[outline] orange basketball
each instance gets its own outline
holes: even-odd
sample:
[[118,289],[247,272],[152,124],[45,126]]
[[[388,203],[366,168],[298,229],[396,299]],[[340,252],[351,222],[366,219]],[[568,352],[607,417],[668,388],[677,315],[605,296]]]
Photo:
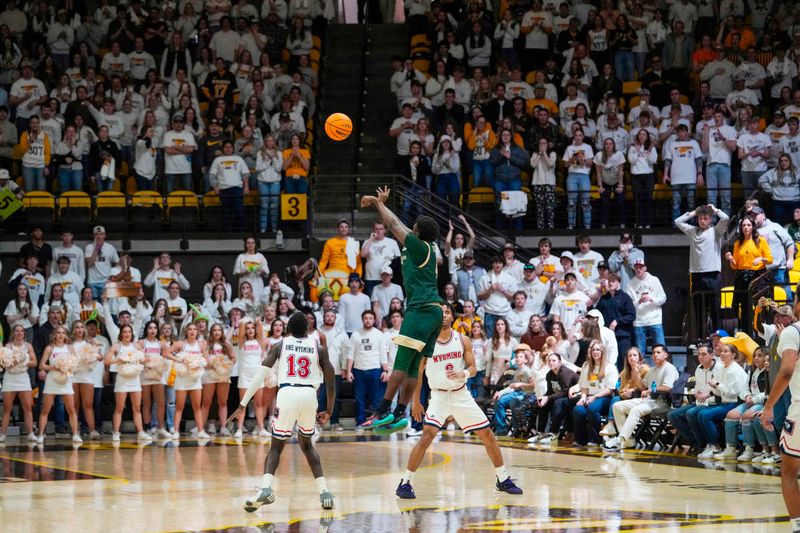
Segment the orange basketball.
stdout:
[[349,116],[342,113],[332,113],[327,119],[325,123],[325,132],[333,141],[341,141],[346,139],[352,133],[352,122]]

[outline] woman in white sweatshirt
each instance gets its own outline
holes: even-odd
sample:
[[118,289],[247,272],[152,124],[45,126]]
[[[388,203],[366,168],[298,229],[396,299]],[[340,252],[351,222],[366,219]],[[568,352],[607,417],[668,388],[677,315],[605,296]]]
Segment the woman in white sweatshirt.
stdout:
[[278,231],[278,207],[280,199],[280,191],[281,173],[283,166],[282,152],[278,149],[275,138],[270,134],[265,137],[263,145],[256,155],[256,171],[258,188],[261,200],[260,211],[260,233],[266,233],[268,229]]
[[698,455],[698,459],[710,459],[721,452],[718,445],[719,439],[717,424],[724,420],[729,411],[737,405],[739,398],[747,393],[748,387],[748,377],[746,372],[736,361],[740,354],[736,347],[728,344],[722,344],[720,350],[720,361],[723,367],[715,378],[708,383],[712,393],[716,398],[716,403],[699,412],[697,419],[702,435],[695,435],[699,444],[706,443],[705,449]]
[[530,164],[533,169],[531,183],[536,209],[537,229],[554,229],[555,186],[556,180],[556,152],[549,149],[549,141],[543,137],[538,140],[536,151],[531,154]]
[[[750,462],[756,457],[754,452],[757,430],[755,429],[758,413],[762,410],[768,394],[768,376],[769,372],[766,366],[766,357],[763,347],[758,347],[753,354],[753,365],[749,374],[749,387],[741,397],[743,402],[729,412],[725,419],[726,449],[714,457],[721,460],[737,458],[741,462]],[[762,434],[758,434],[764,453],[758,455],[761,460],[779,454],[777,443],[777,437],[774,431],[770,431],[762,440]],[[743,453],[737,457],[738,437],[740,421],[745,449]]]
[[155,130],[153,126],[144,126],[142,131],[135,144],[135,158],[134,169],[137,186],[137,190],[141,191],[148,190],[156,190],[155,184],[157,147],[154,141],[154,132]]
[[451,138],[447,135],[442,135],[432,162],[432,172],[436,180],[436,191],[438,196],[446,199],[452,205],[458,205],[458,198],[460,190],[460,161],[459,154],[453,148]]

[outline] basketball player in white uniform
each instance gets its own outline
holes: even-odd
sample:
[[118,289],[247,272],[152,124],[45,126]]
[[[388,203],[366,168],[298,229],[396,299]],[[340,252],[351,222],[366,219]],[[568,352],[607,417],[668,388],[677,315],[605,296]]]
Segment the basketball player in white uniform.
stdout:
[[424,418],[424,427],[422,436],[410,455],[406,471],[396,491],[398,498],[413,499],[415,495],[411,481],[427,450],[449,416],[453,416],[465,433],[475,432],[482,442],[495,468],[497,480],[496,490],[510,494],[523,494],[522,490],[515,484],[506,471],[500,449],[490,428],[489,422],[485,414],[476,403],[466,385],[467,380],[477,373],[470,339],[451,329],[454,318],[452,308],[446,304],[442,304],[443,322],[432,356],[421,360],[419,374],[425,374],[431,389],[431,394],[428,406],[424,413],[420,400],[422,380],[417,381],[412,410],[412,417],[419,422]]
[[[273,346],[246,391],[237,410],[228,419],[228,424],[243,414],[248,403],[270,372],[272,366],[278,361],[278,372],[279,388],[272,427],[272,440],[266,460],[262,486],[256,495],[246,500],[243,508],[250,513],[264,505],[273,503],[275,499],[272,484],[286,440],[292,436],[293,426],[297,425],[299,443],[314,476],[320,495],[322,509],[333,509],[334,500],[326,485],[319,456],[312,443],[312,437],[315,431],[315,421],[324,426],[332,414],[335,400],[335,375],[326,348],[315,339],[308,337],[308,320],[302,312],[295,312],[289,319],[287,327],[289,335]],[[317,389],[324,380],[327,396],[327,411],[317,413]]]
[[[765,430],[769,431],[773,430],[773,409],[788,385],[792,399],[780,437],[782,491],[784,500],[790,519],[792,532],[800,532],[800,485],[796,479],[800,471],[800,368],[800,320],[784,328],[780,335],[777,351],[782,360],[780,369],[761,414],[762,423]],[[795,319],[800,311],[800,303],[794,306]]]

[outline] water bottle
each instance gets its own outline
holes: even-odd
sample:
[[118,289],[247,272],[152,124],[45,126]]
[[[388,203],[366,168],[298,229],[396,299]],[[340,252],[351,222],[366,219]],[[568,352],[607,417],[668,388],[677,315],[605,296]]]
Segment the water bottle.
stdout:
[[656,393],[657,389],[656,385],[654,381],[652,381],[650,389],[651,395],[652,398]]
[[282,230],[278,230],[276,233],[276,246],[279,250],[284,248],[284,243],[283,234]]

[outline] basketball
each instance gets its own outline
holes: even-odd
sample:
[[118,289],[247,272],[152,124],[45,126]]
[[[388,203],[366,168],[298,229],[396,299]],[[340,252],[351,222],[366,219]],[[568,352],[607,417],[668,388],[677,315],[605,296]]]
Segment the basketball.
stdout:
[[332,113],[327,119],[325,123],[325,132],[333,141],[343,141],[352,133],[352,123],[351,118],[342,113]]

